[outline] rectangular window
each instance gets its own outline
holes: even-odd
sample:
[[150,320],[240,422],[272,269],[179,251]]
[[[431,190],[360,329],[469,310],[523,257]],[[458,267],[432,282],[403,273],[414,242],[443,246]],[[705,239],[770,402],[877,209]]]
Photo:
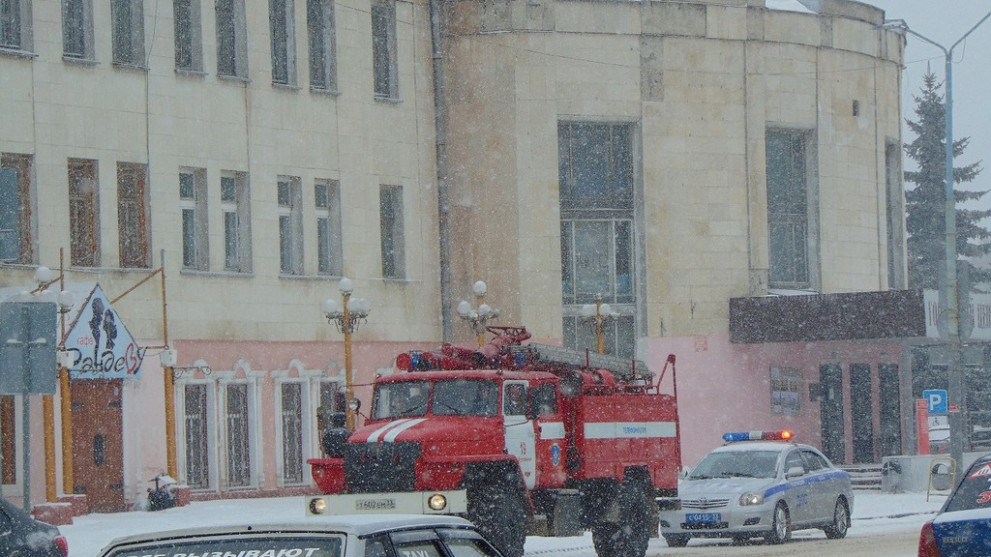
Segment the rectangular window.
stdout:
[[79,267],[97,267],[100,262],[100,228],[97,173],[97,160],[69,159],[68,166],[70,238],[70,253],[71,265]]
[[308,29],[310,84],[311,88],[320,90],[337,91],[336,34],[334,4],[333,0],[307,0],[307,25]]
[[341,214],[340,193],[338,181],[318,180],[315,184],[315,208],[317,225],[318,257],[318,273],[336,276],[341,276],[343,272],[342,267],[343,260]]
[[809,136],[806,132],[783,130],[768,130],[766,137],[766,167],[769,244],[769,286],[781,288],[812,288],[811,255],[810,217],[814,211],[810,202],[811,198],[809,184],[812,151],[809,147]]
[[802,370],[798,369],[771,367],[770,372],[770,378],[772,411],[777,414],[797,414],[801,409],[801,395],[804,382]]
[[290,275],[301,275],[303,271],[303,256],[301,182],[300,177],[286,176],[279,176],[277,186],[277,193],[280,247],[280,273]]
[[[623,123],[561,122],[558,127],[562,278],[563,326],[565,344],[570,347],[597,350],[599,334],[603,336],[605,352],[633,358],[636,352],[636,329],[634,185],[633,125]],[[610,306],[607,318],[599,330],[588,312],[599,298]]]
[[209,264],[208,235],[208,222],[206,176],[206,169],[180,169],[179,176],[179,193],[182,228],[182,244],[183,268],[203,271],[208,270]]
[[298,383],[283,383],[281,388],[282,438],[282,471],[283,481],[287,484],[302,484],[304,479],[303,454],[302,415],[302,385]]
[[186,474],[185,478],[188,485],[194,489],[204,489],[209,488],[210,467],[209,462],[209,431],[207,401],[207,386],[202,384],[185,385],[184,392],[184,419]]
[[175,66],[177,70],[196,72],[203,72],[201,13],[200,0],[173,0],[175,56]]
[[146,164],[118,163],[117,171],[118,189],[118,215],[120,268],[151,268],[150,245],[150,220]]
[[244,0],[217,0],[215,8],[216,14],[217,51],[218,76],[248,79],[247,59],[246,20],[244,5]]
[[225,256],[225,270],[237,272],[250,272],[251,268],[250,223],[250,206],[249,201],[248,178],[246,173],[238,172],[224,172],[221,177],[221,205],[223,216]]
[[92,0],[62,0],[62,22],[63,44],[63,56],[71,59],[92,60],[94,56],[93,35]]
[[31,0],[0,0],[0,49],[7,49],[25,51],[31,51],[33,47],[33,34]]
[[143,0],[111,0],[113,63],[123,65],[145,67],[144,30]]
[[405,277],[405,262],[403,214],[403,191],[401,186],[389,186],[383,185],[380,189],[380,227],[382,267],[383,277],[399,279]]
[[396,6],[394,0],[372,0],[371,9],[373,52],[373,67],[374,93],[377,98],[392,99],[398,98],[398,83],[396,21]]
[[33,172],[33,156],[5,153],[0,156],[0,260],[26,264],[34,262],[34,240],[37,228],[33,198],[34,185]]
[[296,78],[295,36],[293,0],[269,0],[269,10],[271,41],[272,80],[273,84],[290,85],[295,85]]
[[247,487],[251,485],[251,446],[250,439],[248,386],[244,384],[229,384],[226,388],[227,454],[228,487]]

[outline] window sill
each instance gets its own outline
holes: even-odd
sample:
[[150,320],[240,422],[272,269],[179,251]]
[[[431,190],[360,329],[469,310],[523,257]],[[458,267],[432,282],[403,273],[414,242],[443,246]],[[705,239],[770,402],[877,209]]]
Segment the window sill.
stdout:
[[320,281],[335,280],[340,280],[342,275],[318,274],[297,275],[291,274],[281,273],[278,275],[278,279],[293,280]]
[[37,58],[38,54],[33,52],[9,47],[0,47],[0,55],[7,56],[14,58],[30,59]]
[[176,68],[175,73],[180,76],[198,78],[202,78],[208,75],[206,72],[201,69],[192,69]]
[[297,85],[293,84],[273,82],[272,84],[273,88],[279,90],[294,91],[292,92],[300,91],[302,88]]
[[250,82],[250,78],[233,75],[218,74],[217,77],[218,81],[222,81],[242,83],[246,84]]
[[311,86],[310,89],[311,94],[322,95],[334,97],[338,97],[342,94],[338,90],[325,88],[315,87]]
[[63,62],[88,66],[96,66],[100,63],[94,59],[90,58],[82,58],[65,55],[62,56]]
[[201,270],[184,268],[180,270],[180,275],[227,278],[253,278],[254,274],[251,272],[243,272],[226,270],[224,271],[215,271]]
[[125,71],[131,71],[145,73],[149,72],[147,67],[138,63],[125,62],[121,61],[115,61],[111,63],[115,69],[119,69]]
[[402,99],[397,97],[382,96],[375,94],[375,101],[384,103],[385,104],[390,104],[397,105],[402,103]]

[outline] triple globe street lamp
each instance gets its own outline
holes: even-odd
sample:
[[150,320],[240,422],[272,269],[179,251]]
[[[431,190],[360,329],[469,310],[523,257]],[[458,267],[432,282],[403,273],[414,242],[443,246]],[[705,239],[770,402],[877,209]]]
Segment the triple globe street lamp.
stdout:
[[479,348],[483,346],[485,341],[484,335],[488,321],[499,317],[499,310],[495,309],[484,303],[484,298],[487,292],[487,284],[480,280],[474,283],[472,288],[473,292],[476,297],[477,308],[473,307],[468,301],[464,300],[460,301],[457,308],[458,313],[461,318],[468,322],[473,331],[476,335]]
[[584,304],[581,309],[580,320],[584,323],[590,324],[593,328],[596,336],[597,346],[597,351],[600,355],[605,353],[605,349],[604,326],[611,320],[616,318],[620,315],[612,311],[608,303],[603,302],[602,294],[598,294],[594,304]]
[[353,288],[353,282],[348,277],[343,277],[339,283],[339,292],[342,298],[340,305],[334,298],[328,298],[323,305],[323,311],[329,323],[336,325],[337,329],[344,335],[345,355],[345,389],[347,428],[353,430],[355,425],[355,413],[357,409],[353,394],[353,380],[351,336],[366,319],[370,311],[370,303],[365,298],[352,298]]

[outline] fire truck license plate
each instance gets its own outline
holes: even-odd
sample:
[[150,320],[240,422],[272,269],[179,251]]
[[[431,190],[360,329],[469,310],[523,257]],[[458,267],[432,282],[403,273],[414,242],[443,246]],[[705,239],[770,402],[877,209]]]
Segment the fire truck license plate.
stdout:
[[686,513],[686,523],[711,523],[718,522],[722,519],[720,513]]

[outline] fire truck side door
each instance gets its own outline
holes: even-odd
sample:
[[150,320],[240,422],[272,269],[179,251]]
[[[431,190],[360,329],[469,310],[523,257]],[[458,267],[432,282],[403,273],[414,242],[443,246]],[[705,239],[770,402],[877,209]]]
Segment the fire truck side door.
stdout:
[[535,442],[534,423],[527,415],[528,403],[528,382],[519,380],[508,380],[503,383],[503,411],[506,451],[518,459],[525,483],[530,490],[534,487],[536,478]]

